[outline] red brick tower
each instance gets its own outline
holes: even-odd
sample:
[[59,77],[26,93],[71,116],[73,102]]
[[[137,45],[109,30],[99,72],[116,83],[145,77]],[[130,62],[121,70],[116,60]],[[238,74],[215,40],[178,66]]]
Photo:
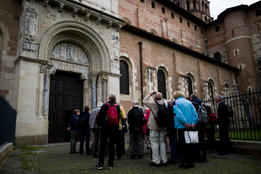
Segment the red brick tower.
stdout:
[[209,6],[210,2],[207,0],[169,0],[175,3],[184,9],[188,11],[192,14],[196,16],[206,22],[211,22],[213,20],[210,16],[210,10]]

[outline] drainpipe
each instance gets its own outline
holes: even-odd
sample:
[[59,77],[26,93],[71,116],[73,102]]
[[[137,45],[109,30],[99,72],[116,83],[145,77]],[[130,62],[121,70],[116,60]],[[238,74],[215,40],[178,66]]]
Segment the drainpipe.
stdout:
[[138,42],[139,48],[140,62],[140,77],[141,91],[140,90],[141,94],[141,103],[143,107],[143,102],[142,102],[144,97],[143,94],[143,58],[142,54],[143,56],[142,49],[142,42],[140,42],[142,41]]

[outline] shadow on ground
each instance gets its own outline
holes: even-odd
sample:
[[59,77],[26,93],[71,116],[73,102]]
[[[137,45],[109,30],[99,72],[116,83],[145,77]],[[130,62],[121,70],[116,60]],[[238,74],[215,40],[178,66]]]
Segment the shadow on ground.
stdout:
[[69,154],[69,144],[60,144],[56,145],[52,145],[35,147],[25,147],[17,148],[0,167],[0,174],[89,174],[94,173],[117,174],[136,174],[134,173],[143,174],[179,174],[183,173],[188,174],[261,174],[261,157],[233,154],[225,156],[220,156],[213,153],[208,155],[208,163],[196,163],[195,168],[191,169],[180,169],[177,164],[175,165],[171,164],[165,167],[156,168],[149,166],[150,162],[150,154],[148,151],[143,159],[131,160],[128,152],[119,160],[115,160],[115,167],[111,170],[107,169],[107,165],[105,163],[105,170],[101,171],[97,171],[94,167],[97,163],[97,159],[90,156],[77,154]]

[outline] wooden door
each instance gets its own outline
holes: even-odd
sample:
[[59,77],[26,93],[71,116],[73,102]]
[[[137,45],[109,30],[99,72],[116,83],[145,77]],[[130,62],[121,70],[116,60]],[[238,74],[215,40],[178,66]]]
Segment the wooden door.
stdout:
[[70,139],[70,135],[68,131],[66,131],[71,116],[74,109],[78,109],[82,110],[83,106],[83,81],[80,80],[79,74],[68,73],[64,72],[57,72],[55,75],[51,76],[50,86],[49,109],[49,123],[48,142],[51,143],[69,141]]

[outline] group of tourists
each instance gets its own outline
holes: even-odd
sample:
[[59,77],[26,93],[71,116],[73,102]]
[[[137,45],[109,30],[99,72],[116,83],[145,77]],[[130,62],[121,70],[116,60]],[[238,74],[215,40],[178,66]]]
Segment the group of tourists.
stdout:
[[[77,108],[71,118],[68,129],[71,133],[71,149],[70,153],[76,153],[76,144],[77,136],[80,135],[80,154],[84,153],[83,145],[85,140],[85,153],[94,157],[98,157],[98,163],[95,167],[99,170],[104,169],[104,157],[108,154],[108,168],[112,170],[114,163],[115,149],[119,160],[125,152],[125,134],[129,133],[130,140],[129,145],[130,159],[142,159],[146,148],[151,148],[151,161],[150,165],[156,167],[179,163],[181,168],[194,168],[194,162],[207,162],[207,150],[214,151],[217,149],[221,156],[230,153],[230,143],[228,134],[229,128],[229,118],[233,114],[231,108],[222,100],[222,96],[217,95],[216,100],[218,104],[217,113],[213,113],[211,105],[205,104],[194,94],[189,97],[191,98],[186,98],[184,93],[180,91],[176,91],[173,95],[173,99],[165,103],[161,93],[159,92],[153,92],[142,100],[144,107],[135,100],[127,115],[121,105],[116,103],[116,96],[112,94],[109,97],[109,101],[105,103],[98,102],[97,106],[89,114],[89,106],[84,107],[84,111],[81,115]],[[220,142],[217,148],[215,137],[215,124],[219,125]],[[91,131],[93,135],[93,143],[90,150],[89,145]],[[207,141],[205,141],[205,133],[207,136]],[[168,158],[167,151],[170,154]]]

